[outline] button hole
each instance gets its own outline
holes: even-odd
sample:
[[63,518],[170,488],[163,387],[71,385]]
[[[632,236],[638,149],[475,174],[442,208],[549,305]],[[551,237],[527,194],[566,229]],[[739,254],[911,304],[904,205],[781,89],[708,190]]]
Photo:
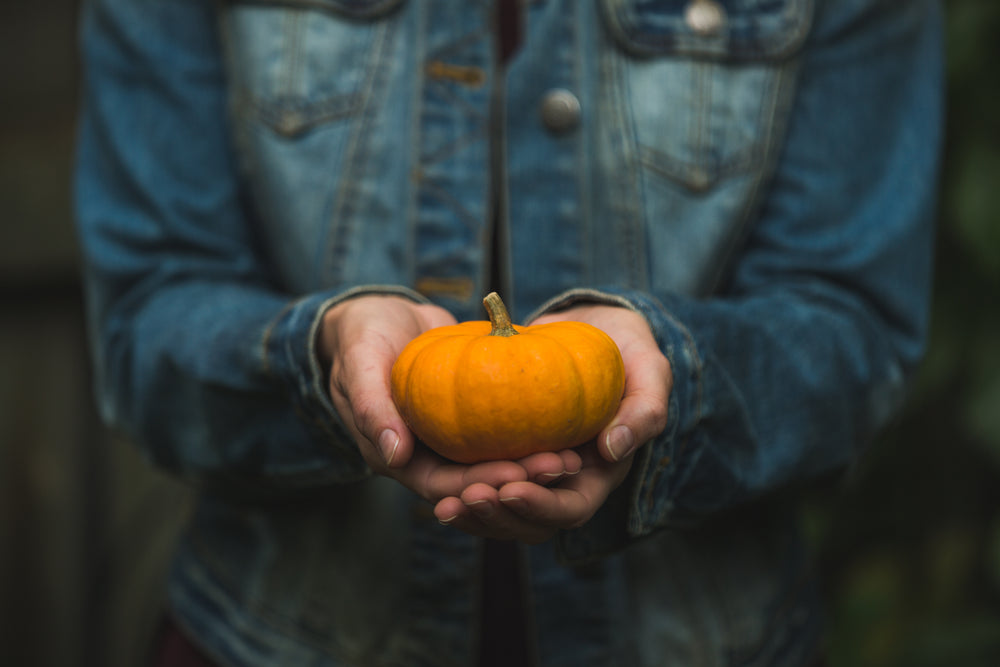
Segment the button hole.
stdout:
[[446,63],[442,61],[436,60],[428,63],[426,67],[426,72],[428,76],[435,79],[452,81],[472,87],[477,87],[481,86],[485,83],[486,77],[484,70],[478,67],[457,65]]

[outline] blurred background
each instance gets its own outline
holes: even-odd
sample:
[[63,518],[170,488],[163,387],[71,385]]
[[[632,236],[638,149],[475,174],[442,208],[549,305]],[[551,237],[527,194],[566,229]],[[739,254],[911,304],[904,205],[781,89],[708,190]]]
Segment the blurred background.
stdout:
[[[0,4],[0,453],[0,665],[58,667],[136,665],[155,627],[169,548],[190,503],[190,491],[151,470],[128,445],[100,425],[93,412],[69,190],[78,79],[75,39],[76,0],[9,0]],[[1000,61],[1000,4],[994,0],[946,0],[949,90],[948,140],[942,182],[933,323],[929,353],[908,406],[845,484],[816,491],[802,515],[823,574],[831,621],[828,640],[832,667],[993,667],[1000,664],[1000,119],[1000,89],[994,69]]]

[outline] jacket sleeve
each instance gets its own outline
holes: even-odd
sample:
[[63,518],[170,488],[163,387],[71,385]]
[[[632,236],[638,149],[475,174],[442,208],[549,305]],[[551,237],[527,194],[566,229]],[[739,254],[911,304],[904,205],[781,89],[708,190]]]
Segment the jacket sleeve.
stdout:
[[240,199],[227,126],[225,84],[212,2],[183,0],[137,3],[124,0],[98,0],[84,4],[82,23],[84,85],[75,177],[76,215],[83,256],[90,331],[101,412],[107,421],[128,432],[156,463],[183,476],[243,489],[292,488],[358,479],[368,471],[339,421],[327,395],[326,380],[312,347],[322,310],[344,295],[333,292],[304,295],[283,294],[270,277]]
[[932,266],[933,220],[942,127],[942,66],[939,11],[934,2],[852,2],[818,3],[815,26],[802,55],[799,83],[783,152],[759,214],[725,288],[709,298],[697,299],[675,294],[648,294],[614,288],[561,295],[547,306],[557,308],[595,298],[637,310],[645,316],[672,367],[674,379],[666,431],[638,451],[629,480],[587,526],[561,535],[562,555],[571,560],[607,551],[664,527],[684,525],[850,464],[902,403],[907,379],[921,358],[926,336]]

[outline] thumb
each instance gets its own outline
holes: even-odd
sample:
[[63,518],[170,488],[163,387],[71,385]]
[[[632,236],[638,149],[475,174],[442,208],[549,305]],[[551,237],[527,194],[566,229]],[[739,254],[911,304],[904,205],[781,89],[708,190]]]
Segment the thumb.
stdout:
[[391,354],[377,352],[369,348],[365,354],[349,354],[345,356],[341,371],[340,392],[347,405],[356,439],[360,447],[374,449],[379,458],[374,461],[366,454],[369,464],[382,465],[394,468],[405,466],[413,455],[414,439],[392,400],[389,377],[393,359]]
[[641,445],[659,435],[667,426],[667,407],[672,384],[672,373],[666,357],[656,348],[626,360],[626,378],[625,395],[614,418],[598,437],[599,450],[602,457],[609,461],[617,462],[629,456]]

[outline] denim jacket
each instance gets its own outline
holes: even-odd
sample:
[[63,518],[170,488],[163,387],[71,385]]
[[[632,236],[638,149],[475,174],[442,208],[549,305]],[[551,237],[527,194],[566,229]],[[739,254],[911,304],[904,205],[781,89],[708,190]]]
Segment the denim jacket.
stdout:
[[366,467],[331,404],[313,343],[322,312],[341,299],[364,293],[391,293],[444,306],[460,319],[480,319],[494,239],[505,298],[517,322],[581,301],[614,304],[643,314],[674,371],[667,429],[637,452],[629,477],[590,522],[543,545],[523,549],[535,657],[541,665],[801,665],[814,656],[821,632],[814,592],[795,522],[796,488],[850,464],[899,404],[925,340],[941,118],[940,10],[929,0],[541,0],[525,2],[524,43],[506,69],[498,65],[492,2],[429,0],[93,0],[85,5],[82,26],[85,84],[76,175],[76,197],[100,408],[105,418],[131,435],[154,463],[199,486],[201,500],[172,567],[168,593],[173,614],[220,663],[248,665],[469,665],[476,643],[480,541],[438,523],[424,502]]

